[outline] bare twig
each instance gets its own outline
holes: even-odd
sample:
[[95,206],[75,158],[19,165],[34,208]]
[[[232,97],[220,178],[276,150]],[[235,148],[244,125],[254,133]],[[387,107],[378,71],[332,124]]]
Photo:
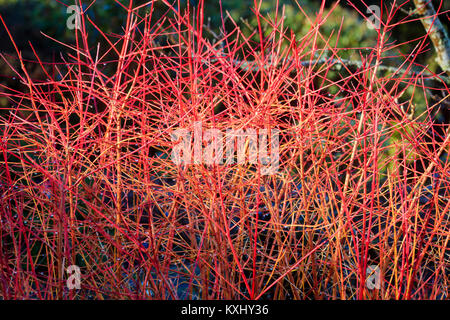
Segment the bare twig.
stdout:
[[413,0],[416,7],[416,13],[423,17],[422,18],[421,21],[431,40],[436,51],[437,55],[436,60],[440,66],[446,73],[450,75],[450,39],[435,10],[431,1],[423,0]]
[[[330,66],[330,68],[335,70],[340,71],[345,67],[357,68],[358,69],[364,66],[363,62],[357,60],[339,59],[327,58],[326,57],[317,59],[301,61],[299,63],[302,67],[318,66],[326,64]],[[437,75],[423,70],[417,71],[402,69],[390,66],[382,65],[381,64],[377,66],[377,72],[386,72],[396,74],[408,75],[412,77],[418,77],[424,80],[433,80],[450,85],[450,78],[441,75]],[[242,61],[238,59],[233,59],[232,61],[233,65],[245,71],[251,71],[256,72],[260,71],[260,67],[258,63],[253,61]],[[262,68],[266,70],[271,67],[278,67],[283,61],[286,61],[285,67],[290,63],[294,63],[295,59],[292,57],[288,57],[281,60],[278,64],[270,63],[265,64]],[[218,59],[212,59],[209,61],[202,61],[205,63],[214,63],[218,61]],[[368,68],[376,66],[373,65],[369,65]]]

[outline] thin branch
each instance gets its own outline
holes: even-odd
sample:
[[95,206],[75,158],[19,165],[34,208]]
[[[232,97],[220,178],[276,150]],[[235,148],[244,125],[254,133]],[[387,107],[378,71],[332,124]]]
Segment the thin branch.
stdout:
[[[323,58],[304,61],[299,61],[299,64],[304,67],[316,66],[326,64],[330,65],[330,68],[340,72],[343,67],[350,67],[359,69],[364,66],[363,62],[356,60],[341,59]],[[424,80],[433,80],[450,85],[450,78],[445,76],[433,74],[424,70],[418,71],[408,70],[379,64],[377,67],[377,72],[387,72],[395,74],[405,74],[414,77],[419,77]],[[259,72],[260,68],[257,62],[251,61],[243,61],[236,59],[232,59],[233,65],[245,71]],[[267,70],[267,68],[281,66],[283,60],[287,63],[294,63],[295,59],[292,57],[283,58],[279,63],[268,63],[263,65],[263,69]],[[212,59],[208,61],[204,60],[203,63],[213,63],[218,61],[218,59]],[[370,65],[367,67],[375,67],[374,65]]]
[[450,39],[446,31],[439,18],[437,13],[432,4],[431,0],[413,0],[416,7],[416,13],[423,17],[422,18],[421,21],[424,27],[432,42],[437,54],[436,60],[444,72],[450,75]]
[[[377,71],[386,72],[396,74],[405,74],[414,77],[422,77],[424,81],[427,80],[433,80],[450,85],[450,78],[433,74],[424,70],[418,71],[408,70],[380,64],[377,69]],[[342,59],[331,59],[324,57],[325,58],[315,59],[307,61],[300,61],[300,65],[304,67],[317,66],[315,65],[332,64],[331,68],[339,72],[344,67],[351,67],[359,69],[363,67],[362,61]],[[233,59],[233,64],[241,69],[245,71],[252,71],[257,72],[259,71],[259,67],[255,61],[241,61],[237,59]],[[210,33],[217,41],[221,38],[211,29],[209,24],[204,26],[206,31]],[[279,65],[283,60],[292,63],[296,60],[292,57],[287,57],[281,60]],[[276,67],[274,63],[264,64],[263,68],[267,69],[270,67]],[[218,59],[213,59],[210,61],[202,61],[205,63],[213,63],[218,61]],[[418,15],[418,12],[413,14]],[[225,56],[225,53],[220,55]],[[243,22],[245,21],[241,18]]]

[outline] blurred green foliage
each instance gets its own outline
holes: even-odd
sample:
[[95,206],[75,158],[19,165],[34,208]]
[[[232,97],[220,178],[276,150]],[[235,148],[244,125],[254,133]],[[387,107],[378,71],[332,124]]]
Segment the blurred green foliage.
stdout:
[[[4,19],[24,57],[34,59],[34,55],[30,49],[29,42],[33,45],[43,61],[59,59],[60,53],[67,51],[60,44],[42,35],[46,35],[64,43],[74,42],[75,32],[66,27],[66,22],[71,14],[67,12],[67,5],[79,4],[79,0],[0,0],[0,13]],[[322,39],[318,39],[317,48],[321,48],[326,40],[332,47],[353,49],[340,51],[340,56],[345,59],[360,60],[361,54],[366,55],[376,46],[377,32],[368,27],[360,13],[350,7],[343,1],[333,9],[333,14],[327,15],[334,5],[334,1],[327,1],[327,6],[322,15],[323,23],[321,27]],[[240,27],[243,33],[248,36],[256,30],[258,22],[253,12],[254,0],[227,0],[221,2],[217,0],[205,0],[204,7],[206,24],[216,33],[220,33],[223,28],[229,30],[233,28],[233,23],[225,17],[229,15]],[[306,35],[312,23],[317,19],[321,1],[315,0],[279,0],[278,17],[283,19],[284,27],[292,30],[298,40]],[[127,17],[125,9],[114,0],[95,0],[91,6],[92,1],[82,0],[87,15],[104,33],[120,33]],[[405,42],[423,35],[424,31],[419,21],[400,25],[397,29],[392,31],[390,41]],[[264,17],[275,17],[277,0],[263,0],[260,9]],[[0,27],[0,48],[0,52],[13,52],[13,48],[3,27]],[[433,58],[433,49],[417,59],[418,62],[428,66],[431,70],[436,71],[438,67]],[[154,4],[154,21],[166,13],[167,7],[157,0]],[[90,42],[94,44],[101,40],[100,34],[94,27],[87,23]],[[181,5],[186,8],[188,1],[194,14],[199,6],[197,0],[180,0]],[[411,51],[416,41],[398,48],[405,54]],[[400,60],[388,58],[382,63],[398,67]],[[270,27],[262,21],[265,37],[270,33]],[[148,0],[134,0],[133,5],[137,6],[148,2]],[[415,93],[415,102],[423,101],[423,95]],[[386,52],[384,56],[398,56],[398,51]],[[1,70],[0,74],[9,75],[10,71]],[[121,0],[122,5],[128,5],[129,0]],[[450,2],[445,4],[443,9],[450,8]],[[258,41],[259,33],[255,33],[254,40]],[[313,51],[320,55],[328,53]],[[374,1],[364,1],[369,5]],[[149,9],[143,8],[142,13]],[[384,2],[389,6],[389,1]],[[355,0],[355,4],[361,1]]]
[[[70,5],[78,3],[78,0],[67,1],[45,0],[0,0],[0,12],[11,30],[20,47],[24,47],[29,39],[34,44],[41,44],[42,49],[51,49],[53,45],[46,41],[43,42],[41,32],[49,36],[64,42],[73,40],[74,32],[66,27],[66,21],[69,16],[63,3]],[[373,30],[369,30],[358,13],[338,6],[334,13],[327,20],[322,27],[325,38],[333,33],[332,44],[336,39],[338,31],[342,21],[343,25],[340,36],[339,47],[361,47],[373,45],[376,40],[376,34]],[[113,0],[96,0],[94,4],[88,8],[91,1],[81,1],[87,9],[86,13],[105,33],[120,32],[126,16],[123,8]],[[251,32],[248,27],[256,28],[257,22],[252,11],[254,0],[229,0],[222,3],[222,12],[226,17],[227,13],[240,25],[245,32]],[[299,9],[295,1],[289,0],[280,0],[279,17],[284,10],[284,26],[293,30],[299,38],[305,34],[309,27],[308,20]],[[218,0],[205,0],[205,14],[210,20],[210,26],[217,31],[222,24],[220,5]],[[299,2],[307,15],[314,20],[314,16],[320,7],[320,1],[310,0],[303,0]],[[276,1],[263,1],[261,8],[262,14],[274,16]],[[165,10],[160,2],[155,2],[155,15],[162,15]],[[197,2],[191,0],[190,3],[194,11],[198,7]],[[94,39],[96,35],[95,28],[91,28],[91,35]],[[148,1],[134,1],[135,5],[146,3]],[[225,28],[230,27],[231,23],[225,21]],[[186,6],[187,1],[183,0],[181,5]],[[121,1],[125,6],[129,1]],[[8,44],[3,43],[1,50]]]
[[[64,42],[74,40],[74,31],[66,28],[66,21],[70,15],[66,10],[66,6],[78,4],[80,0],[0,0],[0,13],[5,20],[20,48],[26,48],[28,40],[50,53],[58,45],[42,39],[42,33]],[[322,26],[321,30],[325,39],[331,35],[331,43],[334,45],[339,31],[339,41],[336,46],[343,48],[373,47],[376,42],[377,36],[376,32],[368,28],[361,15],[348,5],[347,1],[341,1],[333,13],[327,17]],[[253,13],[254,0],[225,0],[220,4],[220,0],[205,0],[204,8],[206,17],[210,19],[209,25],[217,32],[222,25],[222,14],[226,17],[228,13],[247,34],[251,33],[258,24]],[[310,23],[308,19],[315,20],[320,8],[321,0],[279,0],[279,16],[284,12],[284,26],[289,28],[300,38],[307,33]],[[105,33],[120,32],[126,17],[124,8],[113,0],[82,0],[86,13]],[[423,34],[424,30],[420,23],[416,22],[401,25],[392,35],[401,42],[407,41]],[[266,16],[274,16],[277,0],[263,0],[261,4],[261,12]],[[166,6],[160,1],[154,1],[156,18],[166,12]],[[189,2],[193,11],[198,8],[198,0],[179,0],[184,8]],[[7,40],[0,43],[0,51],[12,49]],[[98,34],[94,28],[90,27],[90,39],[95,42]],[[366,14],[362,0],[354,0],[354,4],[359,5],[360,10]],[[133,4],[137,6],[149,2],[148,0],[134,0]],[[444,1],[442,10],[450,9],[450,1]],[[0,38],[5,39],[5,31],[0,26]],[[335,1],[327,0],[327,7],[334,6]],[[226,29],[232,26],[231,21],[226,21],[224,25]],[[129,0],[120,0],[124,6],[128,5]],[[366,0],[367,5],[381,2]],[[389,7],[391,0],[384,0],[384,4]],[[327,15],[329,9],[326,9],[323,16]],[[409,5],[406,9],[413,8]],[[305,17],[305,12],[309,18]]]

